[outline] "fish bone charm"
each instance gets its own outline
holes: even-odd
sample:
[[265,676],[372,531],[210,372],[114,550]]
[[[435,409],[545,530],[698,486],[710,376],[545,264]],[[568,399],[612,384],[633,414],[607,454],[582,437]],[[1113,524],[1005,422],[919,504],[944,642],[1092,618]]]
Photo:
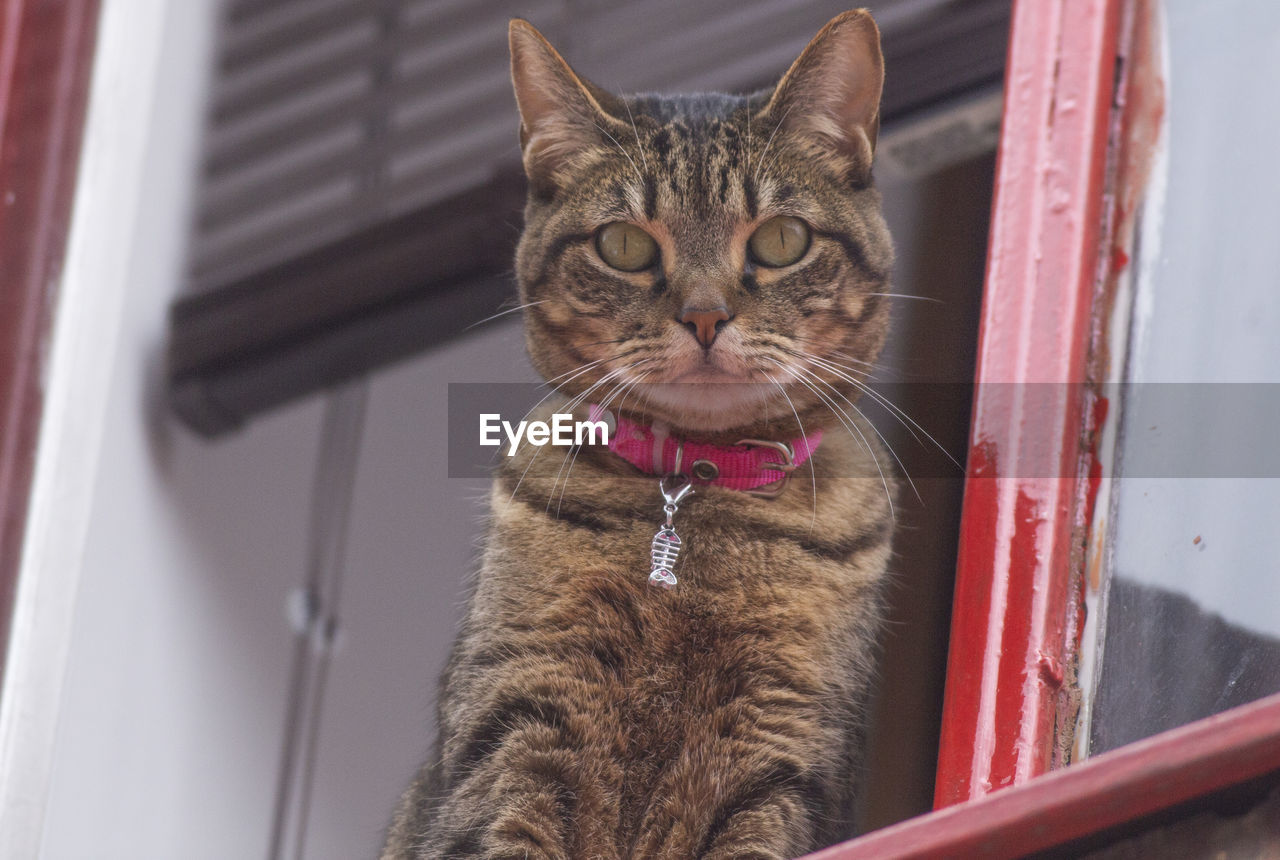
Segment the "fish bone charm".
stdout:
[[[659,481],[659,488],[664,500],[663,510],[667,519],[655,535],[651,544],[651,571],[649,577],[649,584],[665,589],[671,589],[678,583],[673,571],[682,548],[682,540],[675,531],[673,525],[673,518],[681,501],[693,492],[692,484],[686,476],[678,474],[672,474]],[[666,485],[669,480],[675,483],[675,488],[669,490]]]
[[654,536],[651,547],[652,569],[648,580],[651,585],[669,589],[675,586],[677,582],[673,569],[681,550],[682,540],[670,526],[663,526]]

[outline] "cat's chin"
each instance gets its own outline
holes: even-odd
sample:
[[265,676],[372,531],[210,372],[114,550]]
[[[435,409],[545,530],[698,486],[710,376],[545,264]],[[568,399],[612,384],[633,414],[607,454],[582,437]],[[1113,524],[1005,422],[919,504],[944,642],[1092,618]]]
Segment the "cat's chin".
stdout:
[[729,373],[701,373],[682,376],[678,381],[659,383],[645,383],[637,386],[635,394],[646,403],[646,410],[673,426],[694,432],[720,432],[752,424],[759,419],[762,406],[777,395],[777,388],[772,383],[737,381]]

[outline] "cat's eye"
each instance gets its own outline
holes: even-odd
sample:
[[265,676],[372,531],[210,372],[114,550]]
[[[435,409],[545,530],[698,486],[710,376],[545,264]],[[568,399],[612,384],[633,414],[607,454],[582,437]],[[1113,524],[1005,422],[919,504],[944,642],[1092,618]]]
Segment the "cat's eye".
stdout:
[[791,216],[776,216],[763,223],[750,237],[749,246],[752,258],[757,262],[769,267],[780,267],[790,265],[801,259],[808,250],[810,242],[810,231],[804,220]]
[[623,222],[613,222],[602,227],[597,233],[596,244],[599,255],[611,267],[628,272],[641,271],[654,265],[658,257],[658,248],[654,239],[642,229],[634,225]]

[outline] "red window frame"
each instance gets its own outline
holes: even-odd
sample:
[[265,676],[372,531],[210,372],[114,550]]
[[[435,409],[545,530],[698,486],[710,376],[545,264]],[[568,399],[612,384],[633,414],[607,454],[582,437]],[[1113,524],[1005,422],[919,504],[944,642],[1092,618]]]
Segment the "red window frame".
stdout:
[[1124,836],[1123,825],[1270,774],[1280,784],[1280,695],[1272,697],[1166,732],[1032,780],[1015,788],[1000,791],[897,824],[808,856],[810,860],[938,860],[942,858],[1019,858],[1108,831]]
[[43,399],[43,361],[51,328],[56,289],[65,251],[98,18],[98,0],[6,0],[0,10],[0,672],[4,664],[32,478]]
[[937,811],[812,855],[817,860],[866,858],[1017,857],[1137,823],[1146,816],[1261,778],[1280,785],[1280,694],[1068,766],[1075,720],[1074,667],[1081,642],[1086,545],[1100,470],[1092,443],[1107,404],[1095,391],[1097,345],[1105,334],[1115,272],[1128,263],[1135,184],[1142,182],[1142,156],[1128,143],[1150,129],[1151,91],[1163,86],[1154,73],[1134,74],[1134,50],[1153,25],[1153,0],[1015,0],[979,343],[978,365],[935,796]]
[[1058,718],[1068,718],[1069,675],[1082,623],[1078,592],[1087,515],[1086,418],[1094,412],[1087,383],[1103,227],[1116,64],[1123,0],[1022,0],[1014,9],[979,347],[975,397],[935,797],[936,806],[944,806],[1024,782],[1058,764],[1055,737],[1071,731]]

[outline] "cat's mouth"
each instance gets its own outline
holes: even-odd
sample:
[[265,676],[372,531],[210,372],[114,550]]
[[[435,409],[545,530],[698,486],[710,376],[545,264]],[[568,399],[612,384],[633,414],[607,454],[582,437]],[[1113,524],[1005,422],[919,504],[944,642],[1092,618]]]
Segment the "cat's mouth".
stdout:
[[653,375],[649,381],[666,384],[673,389],[686,388],[688,397],[697,397],[707,392],[709,386],[747,386],[764,381],[752,371],[752,366],[740,345],[734,343],[730,337],[724,337],[725,344],[717,343],[712,350],[696,352],[682,350],[671,356],[663,373]]
[[748,424],[757,416],[762,405],[776,395],[776,386],[751,373],[748,368],[731,368],[713,360],[687,364],[657,378],[656,374],[637,386],[634,392],[671,424],[695,431],[721,431]]
[[778,396],[778,386],[760,368],[759,359],[730,331],[724,332],[711,349],[694,348],[694,341],[681,329],[681,337],[672,344],[663,357],[637,370],[634,380],[619,399],[625,405],[629,401],[674,426],[693,431],[722,431],[750,424],[759,418],[761,408]]
[[637,394],[645,400],[650,408],[673,425],[695,431],[720,431],[749,424],[758,414],[762,404],[776,394],[776,389],[771,384],[748,381],[721,371],[714,379],[708,376],[693,378],[688,374],[672,382],[645,383],[637,387]]
[[667,381],[672,384],[691,384],[724,383],[733,384],[750,382],[751,380],[739,373],[733,372],[713,363],[706,363],[691,368],[676,375]]

